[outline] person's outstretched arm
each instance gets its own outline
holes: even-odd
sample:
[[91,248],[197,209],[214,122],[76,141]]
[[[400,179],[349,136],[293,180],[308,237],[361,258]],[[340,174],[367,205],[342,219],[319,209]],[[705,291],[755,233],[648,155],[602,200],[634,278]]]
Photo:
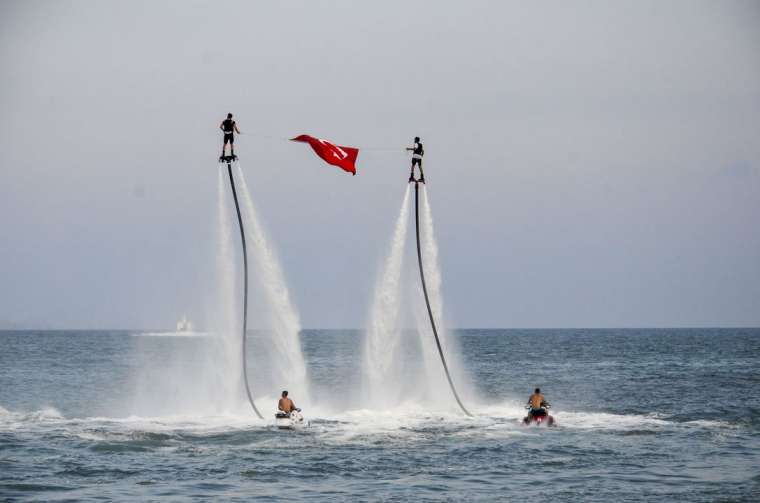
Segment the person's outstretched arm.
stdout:
[[236,121],[234,124],[234,128],[237,133],[237,134],[241,134],[237,126],[237,125]]

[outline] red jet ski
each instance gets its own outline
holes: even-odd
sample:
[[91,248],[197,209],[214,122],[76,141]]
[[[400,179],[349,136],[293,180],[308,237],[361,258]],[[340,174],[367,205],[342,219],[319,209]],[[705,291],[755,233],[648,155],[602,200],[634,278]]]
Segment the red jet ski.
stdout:
[[548,426],[557,426],[554,417],[548,414],[548,410],[550,407],[548,403],[545,403],[540,409],[533,409],[529,406],[525,406],[528,411],[528,415],[522,420],[525,425],[535,424],[538,425],[545,424]]

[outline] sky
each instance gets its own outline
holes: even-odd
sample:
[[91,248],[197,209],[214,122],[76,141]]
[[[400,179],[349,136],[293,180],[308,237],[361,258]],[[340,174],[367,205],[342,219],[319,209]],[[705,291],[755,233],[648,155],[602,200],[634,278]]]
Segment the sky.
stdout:
[[[0,326],[40,328],[162,328],[205,308],[209,270],[213,270],[220,120],[233,111],[244,134],[235,143],[252,195],[278,254],[304,328],[364,328],[373,288],[407,184],[409,156],[402,151],[418,135],[425,144],[425,169],[439,247],[447,319],[457,327],[583,327],[760,326],[760,3],[753,1],[508,2],[452,1],[127,2],[2,0],[0,12]],[[361,148],[356,178],[322,163],[305,145],[284,141],[303,132]]]

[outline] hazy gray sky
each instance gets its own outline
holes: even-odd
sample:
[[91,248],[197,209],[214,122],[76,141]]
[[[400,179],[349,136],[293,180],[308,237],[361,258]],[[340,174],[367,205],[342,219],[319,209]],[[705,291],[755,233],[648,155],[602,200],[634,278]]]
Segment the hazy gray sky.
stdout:
[[[0,11],[0,320],[65,327],[158,327],[171,325],[183,311],[201,310],[208,299],[205,287],[213,263],[219,123],[227,111],[236,113],[241,130],[282,138],[307,132],[358,147],[403,147],[417,134],[425,141],[428,186],[440,248],[448,318],[459,327],[760,325],[760,1],[513,2],[48,2],[3,0]],[[363,327],[378,265],[386,250],[408,175],[408,157],[400,152],[360,151],[356,178],[321,163],[305,145],[244,135],[236,144],[258,209],[280,254],[293,296],[305,327]]]

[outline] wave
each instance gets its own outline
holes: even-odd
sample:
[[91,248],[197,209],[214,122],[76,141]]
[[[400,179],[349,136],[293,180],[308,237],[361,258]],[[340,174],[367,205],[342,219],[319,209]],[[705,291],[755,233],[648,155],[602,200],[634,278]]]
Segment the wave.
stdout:
[[0,426],[11,424],[26,423],[55,422],[64,420],[63,416],[58,410],[53,407],[44,407],[38,410],[27,412],[18,412],[10,411],[1,406],[0,407]]
[[[310,431],[338,440],[345,440],[359,436],[411,434],[442,432],[453,435],[494,436],[511,436],[537,433],[538,427],[524,427],[521,422],[526,412],[522,406],[512,402],[478,407],[474,411],[474,417],[469,418],[454,410],[435,411],[413,402],[409,402],[392,409],[376,410],[365,408],[337,411],[315,407],[304,412],[311,425]],[[99,441],[120,440],[140,440],[144,435],[181,434],[213,435],[241,431],[273,429],[274,400],[265,400],[273,414],[265,414],[265,419],[261,420],[246,412],[209,415],[183,414],[179,415],[110,417],[104,416],[82,417],[66,417],[53,406],[31,411],[12,411],[0,406],[0,431],[44,430],[48,429],[63,430],[83,440]],[[640,434],[651,433],[670,428],[722,431],[739,427],[724,421],[711,421],[699,420],[683,422],[672,421],[655,413],[647,414],[617,414],[601,412],[561,411],[552,413],[560,426],[553,431],[606,431],[624,434]]]
[[209,332],[183,331],[184,332],[168,331],[163,332],[149,332],[131,333],[130,336],[137,337],[203,337],[212,336],[213,334]]

